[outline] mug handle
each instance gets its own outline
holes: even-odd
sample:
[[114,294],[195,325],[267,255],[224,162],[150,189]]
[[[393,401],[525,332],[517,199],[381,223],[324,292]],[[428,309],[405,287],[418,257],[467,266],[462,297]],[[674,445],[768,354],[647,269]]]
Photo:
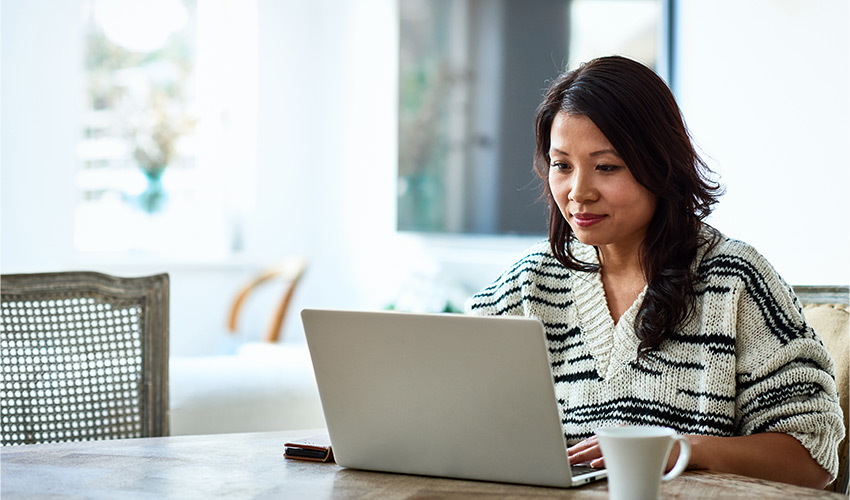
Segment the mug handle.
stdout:
[[672,438],[680,443],[680,447],[679,456],[675,465],[669,472],[662,477],[662,481],[668,481],[673,479],[682,473],[686,468],[689,461],[691,449],[690,444],[687,438],[681,435],[677,435]]

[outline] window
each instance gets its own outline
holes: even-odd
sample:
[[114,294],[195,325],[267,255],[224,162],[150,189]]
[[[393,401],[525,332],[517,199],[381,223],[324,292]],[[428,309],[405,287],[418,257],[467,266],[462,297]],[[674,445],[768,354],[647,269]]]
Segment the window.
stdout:
[[406,232],[541,235],[546,233],[546,205],[539,201],[540,181],[531,169],[534,151],[533,116],[547,83],[564,69],[571,69],[587,59],[615,53],[632,57],[653,67],[663,78],[667,73],[667,43],[666,0],[404,0],[400,2],[398,212],[398,229]]
[[132,254],[169,259],[217,260],[239,249],[239,225],[241,216],[251,208],[256,172],[257,53],[255,0],[154,0],[130,3],[120,0],[90,0],[85,11],[85,61],[86,89],[83,134],[78,150],[81,166],[75,181],[79,195],[75,216],[75,246],[84,252]]

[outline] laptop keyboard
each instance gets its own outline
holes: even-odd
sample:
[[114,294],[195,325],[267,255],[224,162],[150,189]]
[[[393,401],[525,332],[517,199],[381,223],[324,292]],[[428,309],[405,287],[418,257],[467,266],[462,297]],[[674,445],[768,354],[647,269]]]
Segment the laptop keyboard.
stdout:
[[601,470],[598,468],[592,467],[588,465],[571,465],[570,468],[571,472],[571,476],[576,477],[574,476],[579,476],[584,474],[596,472]]

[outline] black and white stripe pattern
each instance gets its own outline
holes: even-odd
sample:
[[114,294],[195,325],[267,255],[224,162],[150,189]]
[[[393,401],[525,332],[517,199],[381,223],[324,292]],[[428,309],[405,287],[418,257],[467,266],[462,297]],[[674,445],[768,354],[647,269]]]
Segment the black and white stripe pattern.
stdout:
[[[563,430],[570,445],[592,435],[598,427],[623,424],[664,425],[683,433],[731,436],[771,431],[788,433],[798,439],[833,477],[837,472],[837,445],[845,434],[833,376],[833,363],[814,331],[805,324],[798,299],[766,260],[751,247],[739,241],[723,238],[707,253],[698,255],[694,268],[700,276],[694,311],[688,323],[661,344],[660,348],[638,361],[633,323],[639,301],[615,324],[608,311],[601,282],[597,274],[568,271],[554,257],[545,241],[533,247],[519,261],[467,303],[467,313],[483,315],[520,315],[539,319],[545,326],[555,388],[563,411]],[[597,262],[594,248],[576,244],[574,254],[584,262]]]

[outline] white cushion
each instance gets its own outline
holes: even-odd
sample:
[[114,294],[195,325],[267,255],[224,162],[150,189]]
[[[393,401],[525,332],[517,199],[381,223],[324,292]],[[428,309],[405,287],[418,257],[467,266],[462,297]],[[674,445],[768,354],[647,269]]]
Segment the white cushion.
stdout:
[[275,430],[320,428],[325,426],[308,350],[305,345],[289,345],[257,342],[241,345],[235,354],[197,357],[173,357],[170,361],[170,423],[172,435],[242,432]]

